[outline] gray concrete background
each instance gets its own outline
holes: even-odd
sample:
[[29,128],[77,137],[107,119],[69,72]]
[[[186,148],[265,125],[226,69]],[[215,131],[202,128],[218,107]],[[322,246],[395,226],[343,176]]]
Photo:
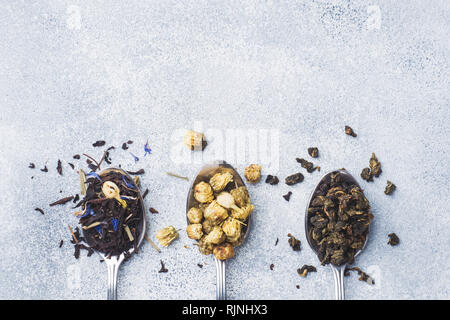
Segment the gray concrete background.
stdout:
[[[130,138],[135,142],[129,149],[141,158],[137,164],[120,148],[111,153],[114,164],[133,170],[143,167],[147,173],[142,178],[143,187],[151,189],[145,203],[161,213],[148,216],[148,234],[153,240],[157,230],[170,224],[185,229],[185,199],[189,183],[165,175],[168,170],[192,177],[202,164],[178,164],[171,157],[174,133],[199,121],[206,129],[273,129],[279,133],[280,148],[270,150],[279,156],[279,171],[269,173],[263,165],[263,174],[277,174],[281,180],[300,169],[294,158],[307,156],[307,147],[319,147],[321,172],[305,173],[305,181],[297,186],[257,184],[248,188],[256,208],[251,236],[227,265],[227,282],[229,299],[332,299],[334,294],[332,271],[320,265],[304,239],[303,213],[309,194],[324,172],[343,167],[358,176],[374,151],[382,163],[383,174],[373,183],[361,183],[373,207],[375,218],[367,247],[355,263],[375,278],[375,287],[357,280],[356,274],[345,280],[348,299],[450,299],[449,244],[449,82],[449,2],[443,1],[151,1],[49,1],[4,1],[0,2],[0,161],[2,172],[0,191],[0,299],[102,299],[106,297],[106,267],[96,256],[74,259],[67,224],[77,224],[69,205],[49,208],[48,203],[79,191],[78,177],[67,164],[67,160],[84,169],[84,161],[70,161],[73,154],[86,152],[100,158],[103,150],[90,147],[99,138],[117,147]],[[159,254],[145,242],[139,255],[121,266],[118,289],[120,299],[215,299],[215,269],[212,257],[201,256],[182,230],[179,239]],[[302,252],[293,252],[286,242],[289,231],[302,241]],[[319,270],[305,279],[298,276],[295,270],[305,264],[315,265]],[[386,245],[389,232],[397,232],[402,242],[397,248]],[[399,187],[392,197],[382,194],[388,178]],[[342,133],[348,123],[359,135],[354,139]],[[148,138],[153,154],[143,158],[143,145]],[[57,159],[63,160],[64,175],[59,177],[55,170]],[[170,272],[159,275],[160,259],[164,261]],[[217,139],[203,153],[212,157]],[[289,204],[281,196],[290,190],[294,193]],[[47,213],[43,216],[33,209],[41,206]],[[49,173],[38,171],[47,162]],[[38,167],[33,170],[26,168],[31,161]],[[242,175],[245,164],[236,164]],[[66,244],[58,248],[61,238]]]

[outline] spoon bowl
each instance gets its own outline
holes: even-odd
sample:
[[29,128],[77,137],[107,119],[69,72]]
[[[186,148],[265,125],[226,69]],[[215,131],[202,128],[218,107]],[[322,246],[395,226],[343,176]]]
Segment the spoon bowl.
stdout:
[[[122,253],[118,256],[107,256],[105,252],[96,251],[102,258],[105,262],[108,268],[108,287],[107,300],[117,300],[117,280],[118,270],[121,264],[125,259],[125,253]],[[146,225],[145,220],[145,206],[143,198],[139,188],[134,182],[134,181],[127,172],[121,169],[115,168],[110,168],[102,171],[98,176],[102,177],[112,172],[119,173],[124,176],[131,182],[135,188],[136,186],[138,200],[142,209],[141,216],[141,220],[138,226],[139,230],[138,231],[139,236],[137,240],[137,244],[136,248],[140,246],[144,238],[145,234]],[[92,237],[87,234],[83,228],[83,236],[89,246],[93,246]],[[114,190],[114,192],[107,196],[115,199],[119,195],[118,190]],[[126,252],[131,255],[135,250],[134,246]]]
[[[194,197],[194,186],[203,181],[208,182],[213,175],[217,173],[223,173],[228,172],[233,175],[233,182],[236,188],[243,186],[246,187],[244,181],[233,167],[224,161],[218,161],[206,165],[199,171],[191,185],[188,193],[186,209],[186,213],[194,206],[198,205],[198,201]],[[217,300],[226,300],[225,272],[225,260],[220,260],[215,258],[217,276],[216,297]],[[241,245],[247,237],[251,225],[252,215],[249,215],[246,225],[242,227],[243,233],[237,245]],[[187,218],[187,222],[189,225],[189,221]],[[225,188],[226,191],[229,188]]]
[[[354,185],[360,188],[360,186],[354,177],[344,169],[340,169],[328,173],[323,176],[312,192],[308,201],[308,204],[306,208],[305,219],[305,233],[307,241],[312,250],[318,255],[318,249],[314,242],[312,239],[311,231],[312,232],[308,211],[312,201],[315,197],[317,195],[321,192],[319,188],[323,182],[329,182],[332,174],[340,173],[342,180],[350,185]],[[345,269],[347,265],[346,263],[339,266],[338,265],[330,264],[334,275],[335,285],[335,292],[337,300],[342,300],[345,298],[344,289],[344,281],[343,283]],[[368,234],[367,234],[362,248],[355,253],[354,257],[360,254],[365,247],[367,243],[368,238]]]

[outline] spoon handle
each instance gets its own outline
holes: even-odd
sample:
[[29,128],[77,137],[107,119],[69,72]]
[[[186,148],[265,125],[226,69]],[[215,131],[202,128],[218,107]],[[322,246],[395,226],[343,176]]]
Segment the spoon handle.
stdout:
[[113,257],[109,259],[105,259],[108,269],[108,284],[107,299],[110,300],[117,300],[117,279],[119,267],[122,261],[122,259],[117,259]]
[[337,267],[338,266],[331,265],[334,277],[335,287],[335,292],[336,300],[345,300],[344,285],[344,273],[346,265],[341,266]]
[[226,294],[225,273],[225,269],[226,264],[225,261],[215,258],[216,270],[217,275],[216,290],[216,300],[226,300]]

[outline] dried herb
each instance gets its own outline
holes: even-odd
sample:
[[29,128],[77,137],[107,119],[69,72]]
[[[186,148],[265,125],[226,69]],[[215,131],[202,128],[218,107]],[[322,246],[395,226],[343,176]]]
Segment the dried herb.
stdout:
[[101,140],[97,141],[93,144],[93,147],[100,147],[105,145],[106,143],[105,141]]
[[275,245],[276,247],[279,241],[278,237],[275,242]]
[[314,194],[308,212],[308,219],[310,226],[308,233],[308,238],[317,252],[320,261],[322,265],[330,263],[338,266],[348,263],[353,263],[356,252],[363,248],[369,229],[369,225],[373,218],[373,216],[370,210],[370,205],[363,192],[359,187],[344,179],[339,172],[335,172],[330,175],[329,179],[322,182]]
[[66,197],[56,201],[50,204],[49,205],[49,206],[62,205],[68,202],[73,200],[74,198],[74,196],[68,196],[70,197]]
[[299,173],[298,173],[291,175],[285,178],[285,183],[288,185],[293,185],[299,183],[301,183],[304,179],[304,178],[303,174]]
[[141,175],[145,174],[145,170],[143,169],[141,169],[137,171],[132,172],[134,171],[127,171],[128,174],[133,175]]
[[168,226],[168,227],[162,229],[157,232],[156,237],[160,243],[162,245],[166,247],[170,245],[173,241],[179,238],[179,234],[177,230],[172,226]]
[[149,143],[147,139],[145,146],[144,144],[144,149],[145,153],[144,156],[148,155],[146,154],[151,154],[151,150],[152,151],[150,147],[149,148]]
[[196,265],[200,268],[203,268],[203,265],[199,263]]
[[45,214],[43,210],[40,208],[36,208],[33,210],[40,212],[43,216]]
[[175,174],[170,172],[166,172],[167,175],[175,177],[186,180],[187,181],[188,181],[190,180],[186,177]]
[[132,140],[128,140],[127,143],[128,144],[133,144],[133,141]]
[[373,152],[369,162],[369,166],[373,175],[376,177],[380,177],[379,176],[382,172],[381,168],[381,164],[378,160],[374,153]]
[[145,199],[145,198],[148,194],[149,193],[149,189],[147,188],[144,192],[142,196],[143,199]]
[[317,158],[319,154],[318,148],[316,147],[312,147],[308,148],[308,154],[313,158]]
[[356,137],[357,135],[351,127],[346,125],[345,128],[345,132],[348,136],[349,135],[353,137]]
[[35,168],[35,164],[34,163],[30,163],[28,167],[32,169],[34,169]]
[[362,179],[368,182],[372,182],[373,180],[373,175],[370,169],[371,168],[364,168],[361,173],[360,175]]
[[301,241],[297,239],[290,233],[289,232],[288,237],[289,237],[288,242],[291,247],[293,250],[294,251],[300,251],[301,249]]
[[125,141],[122,145],[122,149],[125,150],[129,149],[128,148],[127,144]]
[[43,169],[39,169],[43,172],[48,172],[48,169],[46,165],[45,165]]
[[396,187],[396,185],[392,183],[392,182],[388,180],[387,183],[387,185],[384,192],[386,195],[390,195],[395,191]]
[[314,165],[313,163],[306,160],[302,158],[296,158],[296,161],[301,164],[302,167],[306,169],[308,173],[312,173],[313,172],[317,169],[319,169],[319,167],[314,167]]
[[291,198],[292,193],[290,190],[287,194],[283,195],[283,198],[287,201],[289,202],[290,200],[290,196]]
[[265,181],[267,183],[271,185],[277,185],[279,182],[279,180],[277,176],[268,175]]
[[139,161],[139,158],[137,156],[130,152],[130,154],[131,154],[133,158],[135,163]]
[[157,272],[162,273],[167,273],[168,271],[168,270],[165,266],[165,265],[161,259],[160,261],[161,265],[161,269]]
[[157,210],[151,207],[150,206],[149,210],[152,214],[156,214],[159,213]]
[[73,200],[73,203],[77,203],[78,202],[80,198],[79,194],[76,194]]
[[60,160],[58,160],[57,165],[57,171],[61,176],[62,174],[62,164]]
[[271,264],[270,266],[270,270],[273,271],[274,267],[274,264]]
[[375,281],[368,275],[360,269],[361,268],[355,267],[349,268],[347,267],[344,272],[344,276],[348,276],[350,275],[350,271],[356,271],[360,277],[359,278],[358,280],[366,282],[371,285],[375,284]]
[[298,285],[295,286],[297,287],[295,288],[300,289],[300,286]]
[[63,245],[64,241],[62,239],[59,244],[59,248],[61,248]]
[[73,156],[73,159],[79,160],[81,157],[79,154],[77,154]]
[[387,236],[389,237],[388,244],[392,246],[395,246],[399,244],[400,240],[398,236],[394,233],[391,233]]
[[67,164],[73,169],[75,168],[74,164],[70,163]]
[[306,277],[309,272],[317,272],[317,269],[313,266],[309,265],[305,265],[303,266],[297,270],[297,273],[302,277]]
[[144,235],[144,239],[148,242],[149,242],[152,247],[159,253],[161,253],[161,251],[151,239],[149,239],[147,235]]

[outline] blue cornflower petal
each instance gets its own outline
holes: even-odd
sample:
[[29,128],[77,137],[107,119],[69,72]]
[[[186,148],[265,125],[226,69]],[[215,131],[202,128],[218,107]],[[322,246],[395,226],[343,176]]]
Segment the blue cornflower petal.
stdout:
[[112,219],[112,224],[115,232],[116,231],[117,231],[118,228],[119,220],[115,218]]
[[102,232],[102,230],[100,226],[96,226],[95,228],[100,235]]
[[130,152],[131,155],[133,156],[135,163],[139,161],[139,158],[137,156]]
[[127,182],[126,178],[124,177],[126,176],[122,176],[122,179],[123,181],[127,186],[128,187],[132,189],[135,189],[134,185],[131,184]]
[[145,154],[144,156],[148,155],[146,154],[151,154],[151,148],[149,147],[148,140],[147,141],[144,147]]
[[94,176],[96,178],[101,182],[102,182],[102,180],[98,174],[94,172],[91,172],[87,174],[86,173],[86,177]]

